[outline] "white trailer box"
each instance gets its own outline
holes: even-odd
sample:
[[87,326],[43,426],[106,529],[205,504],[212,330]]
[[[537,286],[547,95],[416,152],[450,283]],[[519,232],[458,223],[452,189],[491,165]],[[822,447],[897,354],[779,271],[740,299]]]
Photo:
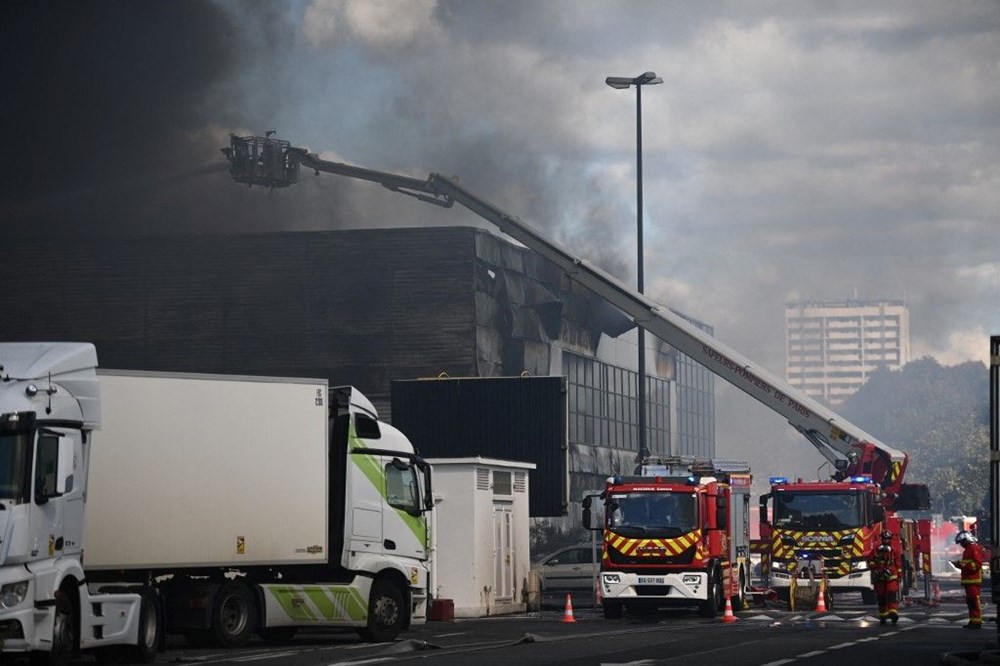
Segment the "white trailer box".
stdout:
[[526,590],[530,567],[528,475],[536,466],[530,463],[476,457],[470,458],[427,459],[434,469],[435,510],[433,530],[435,551],[432,579],[435,598],[453,600],[455,617],[474,617],[525,612],[527,595]]
[[327,562],[329,517],[327,381],[312,379],[283,379],[99,370],[103,424],[92,448],[84,546],[87,569],[124,569]]

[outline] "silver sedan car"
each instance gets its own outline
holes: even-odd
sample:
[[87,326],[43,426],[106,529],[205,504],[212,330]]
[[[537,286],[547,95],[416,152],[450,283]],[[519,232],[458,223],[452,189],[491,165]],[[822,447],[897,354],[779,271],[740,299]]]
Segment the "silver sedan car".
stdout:
[[594,584],[594,578],[599,570],[601,558],[601,549],[598,545],[596,549],[589,544],[583,544],[560,549],[536,562],[532,568],[538,572],[542,592],[581,590],[590,590]]

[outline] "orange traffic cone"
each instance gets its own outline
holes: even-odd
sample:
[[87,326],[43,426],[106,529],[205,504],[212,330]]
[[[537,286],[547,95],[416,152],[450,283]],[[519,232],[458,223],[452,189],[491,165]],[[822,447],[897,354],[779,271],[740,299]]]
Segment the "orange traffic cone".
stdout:
[[731,600],[727,595],[724,614],[722,619],[723,623],[733,623],[738,621],[733,612]]
[[821,581],[819,589],[819,593],[816,607],[814,612],[823,613],[827,612],[825,601],[825,584]]
[[571,600],[571,595],[567,593],[563,618],[560,620],[564,623],[575,623],[575,618],[574,618]]

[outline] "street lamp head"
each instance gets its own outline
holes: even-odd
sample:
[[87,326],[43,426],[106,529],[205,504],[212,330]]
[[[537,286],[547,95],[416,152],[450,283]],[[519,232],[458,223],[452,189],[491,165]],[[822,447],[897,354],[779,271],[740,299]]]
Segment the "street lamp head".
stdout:
[[620,89],[626,89],[633,85],[639,86],[644,85],[658,84],[663,83],[662,78],[656,76],[654,72],[648,71],[637,77],[632,78],[624,77],[606,77],[606,84],[613,88]]
[[613,88],[620,89],[626,89],[630,87],[633,82],[633,79],[622,77],[606,77],[606,84]]

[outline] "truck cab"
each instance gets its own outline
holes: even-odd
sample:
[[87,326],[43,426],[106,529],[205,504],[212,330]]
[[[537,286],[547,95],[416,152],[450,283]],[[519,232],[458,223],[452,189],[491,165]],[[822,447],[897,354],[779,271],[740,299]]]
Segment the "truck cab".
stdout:
[[882,506],[880,489],[869,477],[859,476],[839,481],[790,481],[784,477],[771,478],[771,491],[760,498],[761,539],[771,545],[762,563],[765,579],[781,598],[786,598],[799,561],[822,559],[822,569],[831,591],[860,591],[867,602],[872,593],[867,561],[880,542],[880,534],[886,527],[886,514]]
[[78,649],[98,649],[141,662],[151,661],[160,645],[158,600],[151,590],[141,587],[104,594],[87,586],[82,563],[85,499],[91,432],[100,426],[100,393],[96,375],[97,357],[93,345],[78,343],[0,343],[0,592],[0,651],[7,653],[39,653],[49,663],[66,664]]
[[604,522],[591,528],[590,502],[585,500],[584,524],[589,528],[603,531],[603,551],[599,584],[605,617],[618,617],[626,610],[655,609],[661,606],[695,606],[703,617],[713,617],[723,609],[726,597],[735,596],[742,602],[749,576],[749,496],[751,477],[747,464],[674,457],[666,459],[645,459],[633,476],[617,476],[609,478],[600,496],[604,503]]

